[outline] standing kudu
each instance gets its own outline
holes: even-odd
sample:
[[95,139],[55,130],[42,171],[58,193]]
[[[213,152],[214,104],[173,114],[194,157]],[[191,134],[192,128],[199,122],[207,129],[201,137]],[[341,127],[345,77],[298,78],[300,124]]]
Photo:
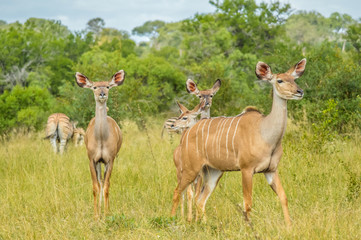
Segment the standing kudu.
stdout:
[[182,177],[174,193],[172,210],[171,215],[175,215],[181,194],[198,175],[202,170],[203,174],[204,187],[196,201],[197,210],[205,219],[205,204],[217,184],[224,171],[241,171],[244,203],[244,212],[245,218],[248,222],[252,204],[252,178],[255,173],[264,173],[268,183],[278,196],[280,200],[287,226],[291,224],[287,203],[287,199],[278,174],[277,168],[283,152],[281,142],[286,129],[287,113],[287,100],[303,98],[303,92],[294,81],[304,73],[307,59],[303,59],[285,73],[279,74],[273,74],[270,67],[266,63],[258,62],[256,68],[257,77],[272,84],[273,88],[273,102],[272,109],[269,115],[265,116],[257,111],[251,109],[235,117],[221,117],[201,120],[191,128],[184,133],[181,142]]
[[[124,80],[124,71],[120,70],[119,72],[115,73],[109,82],[92,82],[87,77],[80,73],[75,73],[77,85],[83,88],[88,88],[92,90],[94,94],[96,105],[95,117],[90,122],[86,131],[85,139],[85,143],[89,160],[90,171],[93,185],[94,207],[95,216],[98,218],[100,214],[101,208],[102,196],[104,196],[104,214],[105,216],[109,209],[109,195],[110,179],[114,160],[122,144],[122,134],[119,127],[112,117],[107,116],[107,112],[106,101],[107,103],[109,89],[123,84]],[[105,165],[104,178],[102,178],[101,167],[102,162]],[[97,199],[99,196],[99,203],[97,203]]]

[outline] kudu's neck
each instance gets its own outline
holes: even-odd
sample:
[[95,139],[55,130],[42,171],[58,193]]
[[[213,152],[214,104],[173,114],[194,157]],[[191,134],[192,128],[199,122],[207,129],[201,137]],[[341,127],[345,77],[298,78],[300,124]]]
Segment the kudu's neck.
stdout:
[[262,136],[266,142],[272,146],[275,146],[279,144],[283,136],[286,129],[287,119],[287,100],[283,99],[276,94],[276,90],[273,88],[273,100],[272,109],[270,113],[262,120],[261,125],[261,132]]
[[109,128],[107,118],[107,113],[106,102],[102,103],[96,101],[95,123],[94,132],[95,130],[95,136],[97,140],[105,140],[108,138],[109,132]]
[[210,107],[207,107],[206,109],[201,112],[201,119],[208,118],[210,118]]

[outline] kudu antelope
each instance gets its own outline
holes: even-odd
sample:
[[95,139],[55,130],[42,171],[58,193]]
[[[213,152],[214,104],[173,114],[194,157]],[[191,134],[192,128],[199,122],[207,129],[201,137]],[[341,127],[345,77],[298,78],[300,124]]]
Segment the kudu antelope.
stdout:
[[277,171],[277,167],[282,155],[282,138],[286,130],[287,112],[287,100],[293,99],[298,100],[303,98],[303,91],[294,81],[304,73],[307,59],[303,59],[285,73],[273,74],[270,67],[265,63],[261,62],[257,63],[255,72],[258,78],[273,84],[273,103],[271,112],[266,117],[257,111],[251,109],[235,117],[221,117],[201,120],[183,134],[181,141],[181,150],[182,172],[181,179],[174,192],[171,215],[174,216],[179,203],[180,195],[197,176],[202,170],[203,174],[204,187],[196,201],[197,210],[205,219],[205,205],[210,195],[215,188],[224,171],[241,171],[244,203],[244,216],[248,222],[252,204],[252,178],[255,173],[264,173],[267,181],[279,198],[282,206],[285,220],[287,225],[291,224],[287,203],[287,199]]
[[[98,218],[100,214],[101,208],[102,196],[104,196],[104,214],[105,216],[109,209],[109,195],[110,179],[114,160],[122,144],[122,134],[119,127],[112,117],[107,116],[107,110],[106,103],[108,99],[108,93],[110,88],[123,84],[124,80],[124,71],[120,70],[119,72],[115,73],[109,82],[92,82],[87,77],[80,73],[76,72],[76,81],[79,87],[91,89],[94,94],[96,105],[95,117],[91,119],[85,134],[85,143],[89,160],[90,171],[93,185],[94,207],[95,217]],[[104,176],[102,179],[101,166],[102,162],[105,165]],[[99,196],[99,203],[96,201]]]
[[[62,113],[54,113],[49,116],[47,121],[46,130],[46,135],[45,139],[50,139],[53,149],[55,153],[60,152],[60,154],[63,154],[68,140],[73,137],[76,147],[81,141],[83,135],[84,137],[84,131],[80,128],[76,128],[76,123],[70,121],[69,117]],[[59,147],[57,145],[57,141],[60,142]]]
[[186,82],[186,88],[188,92],[189,93],[195,95],[199,98],[201,103],[204,99],[205,101],[205,105],[202,110],[203,110],[201,114],[201,119],[206,118],[210,118],[210,108],[212,104],[212,99],[213,97],[217,92],[221,86],[221,80],[219,79],[216,80],[212,88],[211,89],[203,90],[199,90],[196,83],[193,80],[189,79]]
[[[200,103],[193,110],[189,110],[184,106],[178,102],[177,103],[180,109],[181,114],[174,122],[171,126],[173,130],[182,132],[196,124],[198,115],[201,113],[203,108],[205,104],[205,100]],[[181,151],[181,144],[174,150],[173,157],[174,163],[176,167],[177,172],[177,176],[178,184],[181,179],[182,172]],[[193,190],[190,184],[187,189],[187,203],[188,211],[187,220],[191,222],[192,216],[192,210]],[[199,176],[196,181],[195,192],[196,190],[196,197],[199,194],[201,181]],[[184,197],[182,193],[180,205],[181,205],[181,212],[182,218],[184,215]]]

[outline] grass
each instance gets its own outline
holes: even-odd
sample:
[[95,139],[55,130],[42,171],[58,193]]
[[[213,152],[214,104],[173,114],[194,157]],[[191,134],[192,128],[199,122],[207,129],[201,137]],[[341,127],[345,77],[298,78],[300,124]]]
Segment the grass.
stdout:
[[[252,226],[245,224],[237,206],[242,200],[241,174],[237,172],[225,173],[218,186],[208,201],[206,211],[208,219],[207,223],[188,223],[181,219],[179,212],[176,218],[171,218],[170,213],[173,191],[176,186],[176,173],[172,158],[172,152],[180,138],[175,136],[173,143],[169,143],[169,138],[160,139],[161,122],[149,124],[150,145],[145,133],[138,131],[134,123],[123,123],[124,143],[115,162],[111,180],[110,197],[111,214],[106,218],[95,222],[93,218],[93,201],[90,175],[85,147],[75,148],[71,142],[66,152],[62,157],[53,153],[49,142],[41,139],[42,133],[22,134],[0,143],[0,239],[282,239],[361,239],[361,195],[360,191],[361,175],[361,154],[360,133],[355,133],[349,140],[338,140],[324,143],[323,151],[315,151],[310,138],[295,126],[289,127],[283,141],[284,155],[279,166],[280,176],[289,200],[289,207],[294,226],[286,229],[279,200],[268,185],[262,173],[254,176]],[[155,157],[150,152],[151,145]]]

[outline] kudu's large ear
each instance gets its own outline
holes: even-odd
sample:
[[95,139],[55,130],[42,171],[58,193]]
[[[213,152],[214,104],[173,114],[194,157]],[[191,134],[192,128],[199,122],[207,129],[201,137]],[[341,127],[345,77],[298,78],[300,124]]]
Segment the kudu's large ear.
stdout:
[[273,75],[271,69],[266,63],[262,62],[258,62],[256,66],[256,68],[255,73],[258,78],[258,79],[263,80],[270,81],[272,79]]
[[78,72],[77,71],[75,75],[76,79],[76,82],[79,87],[86,88],[91,88],[93,86],[93,82],[92,82],[84,75]]
[[221,80],[219,79],[217,79],[212,88],[212,90],[213,94],[217,94],[216,93],[219,89],[221,86]]
[[123,70],[121,70],[119,71],[113,75],[112,79],[110,80],[109,85],[111,87],[115,87],[120,85],[123,84],[125,78],[125,74]]
[[187,108],[178,101],[177,102],[177,103],[181,112],[181,113],[185,113],[185,112],[189,111]]
[[303,59],[295,65],[288,70],[287,73],[294,77],[296,79],[300,77],[304,73],[306,64],[306,58]]
[[193,80],[189,79],[186,82],[186,88],[188,93],[197,95],[199,92],[199,91],[196,84]]

